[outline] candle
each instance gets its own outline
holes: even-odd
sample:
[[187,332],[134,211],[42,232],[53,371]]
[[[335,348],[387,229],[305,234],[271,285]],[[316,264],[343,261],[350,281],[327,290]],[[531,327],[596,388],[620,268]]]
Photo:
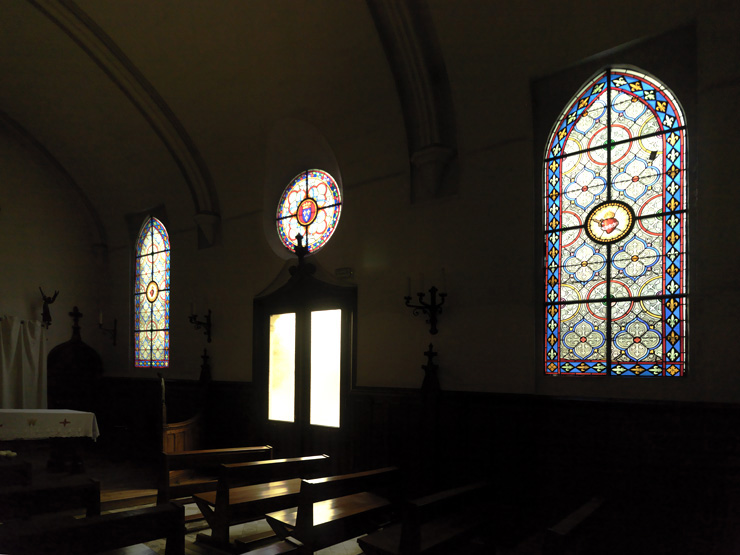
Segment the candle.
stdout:
[[406,296],[409,297],[411,296],[411,281],[410,277],[407,277],[407,292]]
[[99,312],[99,325],[101,325],[102,327],[103,321],[103,313],[102,308]]

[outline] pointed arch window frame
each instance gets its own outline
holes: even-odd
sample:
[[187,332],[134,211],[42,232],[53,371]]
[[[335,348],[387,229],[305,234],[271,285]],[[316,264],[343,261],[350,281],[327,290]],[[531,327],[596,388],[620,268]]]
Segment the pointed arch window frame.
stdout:
[[134,267],[134,366],[141,368],[165,368],[169,367],[170,335],[169,317],[170,301],[170,290],[171,248],[169,235],[163,222],[154,216],[146,216],[136,240]]
[[[544,155],[544,206],[545,344],[544,362],[546,375],[682,376],[686,374],[687,356],[686,342],[688,293],[687,250],[688,193],[687,148],[688,133],[684,111],[675,95],[658,79],[636,68],[622,65],[606,67],[595,74],[566,105],[549,134]],[[561,315],[569,306],[594,306],[579,299],[565,299],[562,292],[564,265],[563,255],[564,233],[586,233],[584,222],[568,225],[563,222],[563,199],[566,195],[563,173],[564,161],[570,156],[603,152],[605,156],[605,201],[613,201],[614,188],[611,150],[624,145],[628,153],[634,141],[648,139],[648,135],[620,140],[613,136],[612,109],[604,109],[606,136],[604,146],[597,144],[575,152],[566,152],[570,135],[597,100],[606,95],[606,106],[612,107],[612,94],[624,94],[641,103],[656,117],[659,129],[649,136],[661,139],[662,149],[661,155],[662,204],[657,213],[662,215],[661,249],[659,263],[663,264],[660,290],[654,293],[633,298],[633,302],[661,304],[660,329],[662,355],[647,362],[623,356],[615,362],[615,340],[620,333],[626,338],[630,330],[618,329],[612,318],[612,307],[618,302],[604,303],[606,315],[604,333],[592,331],[593,338],[574,326],[566,332]],[[605,347],[605,357],[563,357],[563,347],[568,333],[583,336],[578,338],[595,348]],[[591,242],[606,252],[593,251],[603,256],[604,282],[611,299],[615,262],[612,244],[608,241],[601,244],[595,240]],[[632,214],[637,224],[656,214],[639,214]],[[602,271],[601,266],[584,260],[591,269]],[[627,243],[634,235],[630,231],[621,238]],[[590,210],[593,200],[585,199]]]

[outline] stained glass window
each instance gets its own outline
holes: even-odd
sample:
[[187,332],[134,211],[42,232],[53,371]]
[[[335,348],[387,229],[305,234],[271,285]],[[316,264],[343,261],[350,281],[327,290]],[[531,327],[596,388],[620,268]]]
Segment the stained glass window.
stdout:
[[636,70],[616,68],[599,73],[567,104],[549,136],[544,162],[545,325],[545,373],[551,375],[603,375],[657,377],[682,376],[686,370],[687,284],[687,133],[682,109],[671,91],[655,78]]
[[302,236],[302,245],[307,248],[309,253],[315,252],[324,246],[335,231],[341,212],[341,197],[339,188],[332,176],[321,170],[313,169],[303,172],[294,178],[285,190],[279,202],[276,219],[278,235],[284,246],[293,252],[298,244],[297,234]]
[[167,232],[163,224],[158,219],[150,217],[145,222],[140,232],[136,246],[134,297],[135,325],[134,333],[135,345],[135,367],[167,367],[169,362],[169,313],[170,291],[170,244]]

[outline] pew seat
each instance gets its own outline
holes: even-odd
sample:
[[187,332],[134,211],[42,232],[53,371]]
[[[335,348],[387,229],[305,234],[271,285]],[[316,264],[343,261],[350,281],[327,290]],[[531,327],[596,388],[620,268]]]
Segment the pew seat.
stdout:
[[64,515],[46,515],[4,523],[0,528],[0,552],[22,555],[82,555],[106,553],[120,555],[148,554],[154,551],[141,543],[166,538],[165,555],[183,555],[185,551],[185,540],[184,507],[175,502],[156,506],[80,518]]
[[[397,505],[397,497],[400,493],[400,472],[395,466],[368,471],[301,481],[297,506],[266,514],[266,520],[279,538],[297,546],[298,553],[305,554],[336,544],[377,529],[391,520]],[[259,555],[270,553],[271,545],[252,552]]]
[[162,451],[158,485],[157,503],[164,503],[177,499],[182,500],[189,499],[193,494],[216,490],[218,482],[218,475],[221,464],[245,462],[272,458],[272,447],[268,445],[247,447],[235,448],[192,450],[172,453]]
[[490,517],[488,506],[490,502],[490,486],[486,483],[476,483],[446,490],[412,500],[405,503],[401,522],[394,523],[358,539],[358,544],[367,555],[425,555],[449,553],[475,534]]
[[9,486],[0,488],[0,523],[15,519],[25,519],[37,515],[65,511],[84,510],[87,516],[100,515],[100,481],[81,475],[60,477],[52,483],[35,483],[28,485]]
[[[225,548],[230,543],[229,526],[262,518],[266,513],[294,505],[297,501],[300,489],[301,479],[319,475],[328,471],[330,459],[328,455],[322,455],[226,464],[221,465],[217,491],[193,494],[193,498],[212,530],[210,537],[204,534],[198,536],[199,540],[216,544]],[[266,538],[260,537],[260,542]]]

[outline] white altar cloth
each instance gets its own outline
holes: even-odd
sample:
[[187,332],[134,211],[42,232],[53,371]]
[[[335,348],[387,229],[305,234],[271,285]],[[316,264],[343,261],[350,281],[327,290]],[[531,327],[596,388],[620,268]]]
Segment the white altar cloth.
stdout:
[[39,439],[69,437],[89,437],[96,440],[99,435],[98,424],[94,413],[62,409],[0,409],[0,440],[33,439]]

